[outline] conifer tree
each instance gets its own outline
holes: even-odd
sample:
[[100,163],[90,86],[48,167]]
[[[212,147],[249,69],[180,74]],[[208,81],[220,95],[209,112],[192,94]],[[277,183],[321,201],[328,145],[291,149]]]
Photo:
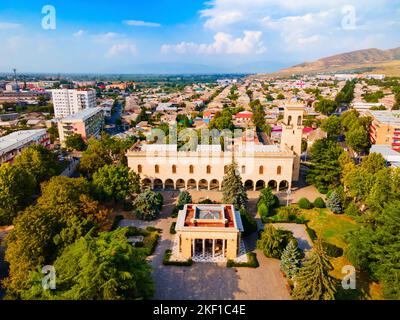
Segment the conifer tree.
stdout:
[[248,200],[247,194],[243,184],[242,179],[240,175],[237,171],[237,164],[233,161],[231,165],[228,168],[227,173],[223,180],[223,185],[222,189],[223,193],[223,202],[227,204],[232,204],[238,209],[245,206]]
[[333,268],[324,250],[321,237],[319,237],[315,244],[315,246],[309,258],[305,261],[303,266],[294,278],[295,286],[292,295],[293,298],[297,300],[333,300],[336,292],[335,284],[335,280],[329,273]]
[[281,257],[280,267],[282,272],[284,272],[289,279],[291,279],[297,274],[300,264],[300,254],[298,249],[294,241],[290,241],[286,248],[284,250]]

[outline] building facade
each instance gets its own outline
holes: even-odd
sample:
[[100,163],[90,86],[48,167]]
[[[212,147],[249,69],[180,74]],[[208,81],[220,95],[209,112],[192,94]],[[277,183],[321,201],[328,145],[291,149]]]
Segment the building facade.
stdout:
[[137,145],[127,152],[128,167],[141,176],[143,187],[171,190],[175,189],[214,190],[221,190],[223,179],[233,158],[236,163],[244,184],[247,190],[259,190],[267,186],[271,187],[279,191],[291,188],[293,182],[299,179],[302,134],[303,106],[286,106],[285,111],[284,124],[282,130],[281,145],[245,144],[236,144],[229,151],[222,151],[221,145],[198,145],[191,151],[178,150],[177,144],[149,144]]
[[68,116],[73,115],[85,109],[94,108],[96,107],[96,91],[93,89],[84,90],[76,89],[56,89],[51,91],[52,95],[52,99],[54,106],[55,118],[63,118]]
[[240,252],[241,240],[241,233],[244,232],[239,212],[235,209],[233,205],[201,205],[189,204],[184,206],[183,210],[179,211],[175,229],[177,233],[178,243],[176,255],[182,259],[187,260],[191,258],[199,259],[216,258],[233,260],[237,258]]
[[394,150],[400,152],[400,110],[395,111],[368,111],[367,113],[373,120],[370,129],[370,140],[372,144],[381,145],[385,145],[389,146]]
[[24,148],[26,148],[34,144],[40,144],[47,147],[51,144],[49,135],[45,129],[38,129],[36,130],[23,130],[15,132],[0,138],[0,164],[7,162],[12,163],[16,156],[20,154]]
[[62,119],[58,122],[58,128],[60,141],[63,146],[65,146],[65,142],[67,138],[71,135],[76,134],[80,134],[86,142],[90,137],[99,137],[104,126],[104,114],[102,108],[92,108],[81,111],[77,114],[66,117]]

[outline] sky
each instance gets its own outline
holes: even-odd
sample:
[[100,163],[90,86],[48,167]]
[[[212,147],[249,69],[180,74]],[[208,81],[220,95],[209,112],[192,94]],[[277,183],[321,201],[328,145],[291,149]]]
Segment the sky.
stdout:
[[9,72],[15,67],[21,72],[79,73],[183,73],[270,72],[281,68],[335,54],[361,49],[373,48],[388,49],[400,46],[400,0],[208,0],[121,0],[115,1],[63,0],[31,1],[14,0],[4,1],[0,1],[0,72]]

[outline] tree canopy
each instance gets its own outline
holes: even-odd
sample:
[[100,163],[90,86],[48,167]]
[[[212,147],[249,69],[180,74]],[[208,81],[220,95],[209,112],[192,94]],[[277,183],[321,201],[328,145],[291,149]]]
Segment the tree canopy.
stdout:
[[234,162],[228,166],[227,172],[225,176],[224,176],[222,189],[223,195],[223,202],[227,204],[232,204],[238,209],[245,206],[248,200],[247,194],[243,184],[242,179],[240,175],[237,171],[237,166],[236,162]]

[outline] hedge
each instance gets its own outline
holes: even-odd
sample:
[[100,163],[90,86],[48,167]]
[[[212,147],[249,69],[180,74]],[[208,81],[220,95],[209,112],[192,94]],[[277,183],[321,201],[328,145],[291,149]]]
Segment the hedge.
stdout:
[[170,261],[171,256],[172,254],[172,250],[168,249],[165,252],[163,259],[163,265],[176,266],[192,266],[193,262],[192,258],[186,261]]
[[343,249],[339,247],[338,247],[333,244],[327,242],[323,242],[323,246],[326,252],[326,253],[329,257],[336,258],[343,256]]
[[312,241],[316,241],[318,237],[316,233],[313,229],[309,228],[308,224],[306,224],[306,230],[308,234]]
[[313,204],[315,208],[321,208],[321,209],[326,207],[326,205],[324,201],[321,197],[319,197],[315,199]]
[[176,229],[175,231],[176,223],[177,222],[172,222],[171,226],[170,227],[170,234],[176,234]]
[[227,263],[227,267],[230,268],[235,267],[239,267],[258,268],[259,266],[259,262],[258,262],[256,254],[252,252],[247,252],[248,262],[236,262],[233,260],[228,260]]

